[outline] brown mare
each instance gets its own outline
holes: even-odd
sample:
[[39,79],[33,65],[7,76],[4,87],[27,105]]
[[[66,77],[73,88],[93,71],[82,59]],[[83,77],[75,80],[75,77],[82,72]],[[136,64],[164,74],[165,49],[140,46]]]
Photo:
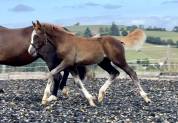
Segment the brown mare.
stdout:
[[[125,57],[125,53],[124,48],[122,42],[110,36],[103,36],[95,38],[88,38],[78,37],[64,30],[62,30],[57,26],[49,24],[44,24],[46,23],[41,24],[38,20],[37,23],[33,23],[34,30],[32,33],[31,40],[31,44],[35,46],[44,47],[47,42],[51,42],[56,48],[56,51],[59,56],[61,56],[62,61],[61,62],[56,68],[51,71],[49,75],[49,79],[52,79],[52,76],[68,67],[73,67],[72,72],[71,72],[75,82],[77,84],[84,94],[84,96],[88,99],[89,103],[91,106],[95,106],[92,95],[89,93],[78,76],[78,72],[75,68],[76,66],[85,65],[97,64],[111,75],[109,78],[100,89],[99,91],[98,100],[100,102],[103,100],[105,93],[106,90],[119,74],[119,70],[118,72],[111,64],[111,62],[123,70],[129,75],[136,86],[140,94],[144,99],[147,103],[148,102],[152,101],[147,97],[147,95],[142,88],[136,74],[133,70],[127,63]],[[32,53],[33,49],[33,47],[29,47],[29,53]]]
[[[0,64],[8,65],[13,66],[20,66],[32,63],[34,61],[38,58],[42,58],[46,62],[49,69],[50,70],[54,69],[60,62],[60,60],[55,52],[56,51],[54,47],[49,43],[38,51],[38,55],[32,57],[28,52],[28,48],[30,45],[30,39],[33,28],[31,25],[30,27],[15,29],[9,29],[4,27],[0,27]],[[60,82],[61,78],[61,74],[60,73],[55,75],[54,78],[54,83],[52,83],[53,89],[52,87],[51,93],[52,95],[57,96],[57,93],[59,85],[60,83],[60,89],[62,90],[66,84],[67,79],[69,74],[68,70],[65,70],[64,73],[61,83]],[[85,73],[85,68],[80,67],[82,69],[78,68],[80,72],[81,77],[82,79],[85,77],[83,77]]]

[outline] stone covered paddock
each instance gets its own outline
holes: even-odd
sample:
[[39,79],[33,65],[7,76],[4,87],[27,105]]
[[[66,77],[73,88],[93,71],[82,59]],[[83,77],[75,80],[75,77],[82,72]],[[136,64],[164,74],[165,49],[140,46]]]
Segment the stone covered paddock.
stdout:
[[[68,79],[68,85],[70,90],[69,97],[67,98],[61,95],[59,90],[58,97],[58,101],[52,103],[46,107],[41,106],[41,100],[46,83],[46,81],[42,80],[0,80],[0,86],[4,88],[4,93],[0,93],[0,123],[25,122],[64,122],[68,123],[77,122],[81,123],[82,122],[105,123],[106,122],[110,123],[141,122],[154,122],[158,123],[167,122],[171,122],[173,123],[178,122],[178,81],[172,80],[149,80],[145,79],[141,80],[141,83],[146,92],[148,92],[149,96],[152,100],[152,102],[150,105],[146,105],[140,96],[136,94],[134,89],[133,84],[130,79],[119,79],[112,84],[108,90],[105,98],[104,99],[103,103],[99,104],[97,102],[97,108],[90,107],[86,99],[81,95],[79,90],[74,84],[72,79]],[[86,81],[85,84],[86,88],[94,95],[97,96],[99,88],[104,84],[105,79],[96,79],[92,81]]]

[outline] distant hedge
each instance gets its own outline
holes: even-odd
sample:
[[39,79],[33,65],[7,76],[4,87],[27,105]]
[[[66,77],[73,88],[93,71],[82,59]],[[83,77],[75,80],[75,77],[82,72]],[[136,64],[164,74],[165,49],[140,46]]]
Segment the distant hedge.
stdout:
[[178,41],[176,42],[175,42],[171,39],[165,40],[163,40],[159,37],[154,37],[148,36],[146,42],[147,43],[149,43],[159,45],[169,45],[178,47]]

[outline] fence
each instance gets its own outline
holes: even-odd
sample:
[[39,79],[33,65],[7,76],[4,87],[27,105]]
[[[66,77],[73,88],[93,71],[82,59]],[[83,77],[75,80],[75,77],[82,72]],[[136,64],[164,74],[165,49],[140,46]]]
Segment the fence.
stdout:
[[[8,66],[4,65],[0,65],[0,79],[44,79],[46,76],[47,71],[48,73],[48,68],[45,63],[41,60],[37,60],[37,61],[25,66],[17,67]],[[129,61],[129,65],[136,71],[139,76],[149,76],[153,77],[155,76],[164,75],[164,73],[171,73],[177,75],[178,71],[178,63],[173,63],[171,62],[158,59],[150,59],[146,60],[135,60]],[[106,72],[105,72],[100,68],[96,65],[91,65],[93,66],[89,66],[91,75],[96,77],[100,77],[102,78],[106,76]],[[121,72],[121,76],[127,77],[125,76],[127,75],[123,72]],[[121,71],[123,70],[118,70]]]

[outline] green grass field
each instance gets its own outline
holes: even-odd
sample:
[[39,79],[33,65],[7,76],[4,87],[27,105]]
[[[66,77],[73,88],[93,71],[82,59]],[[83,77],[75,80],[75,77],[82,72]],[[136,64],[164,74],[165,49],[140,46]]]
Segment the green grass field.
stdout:
[[160,38],[165,40],[172,39],[174,41],[178,41],[178,32],[162,31],[145,31],[147,36],[157,37],[161,37]]
[[134,50],[126,50],[126,56],[129,61],[134,61],[138,59],[143,59],[147,58],[152,60],[153,58],[153,62],[160,62],[160,60],[163,60],[167,58],[167,56],[170,60],[170,62],[178,62],[178,48],[173,48],[165,46],[155,45],[145,43],[143,46],[142,50],[139,52],[138,52]]

